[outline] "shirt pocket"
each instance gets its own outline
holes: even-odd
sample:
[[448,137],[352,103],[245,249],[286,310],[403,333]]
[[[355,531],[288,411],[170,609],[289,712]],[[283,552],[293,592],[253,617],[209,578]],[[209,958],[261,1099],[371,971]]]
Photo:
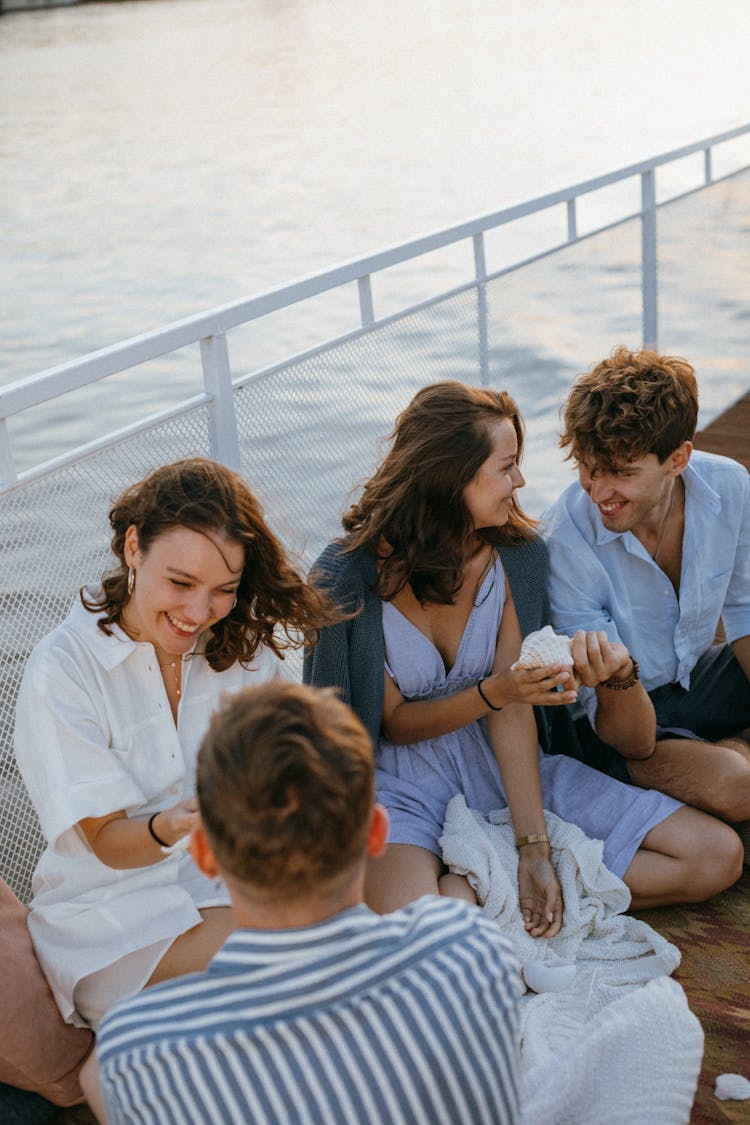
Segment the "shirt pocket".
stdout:
[[150,717],[131,727],[119,744],[112,746],[111,751],[118,760],[122,769],[133,779],[150,804],[166,790],[182,782],[184,775],[184,760],[171,714]]

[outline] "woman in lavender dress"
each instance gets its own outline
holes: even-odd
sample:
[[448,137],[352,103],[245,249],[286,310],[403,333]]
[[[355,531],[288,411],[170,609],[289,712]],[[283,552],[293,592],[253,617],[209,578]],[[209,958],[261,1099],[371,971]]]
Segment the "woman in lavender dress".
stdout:
[[514,668],[523,635],[546,623],[546,552],[533,524],[518,505],[523,429],[518,409],[508,394],[447,381],[422,389],[397,420],[389,452],[343,520],[347,537],[330,545],[317,562],[318,579],[351,617],[326,629],[306,662],[306,680],[318,685],[335,684],[360,715],[376,743],[378,798],[388,809],[391,827],[386,854],[369,866],[367,900],[375,909],[388,912],[426,893],[472,895],[467,882],[445,872],[438,843],[448,801],[460,792],[478,812],[509,807],[519,850],[519,898],[526,928],[533,936],[554,936],[562,926],[562,894],[552,863],[543,814],[546,808],[604,842],[604,862],[630,886],[635,907],[705,899],[732,883],[740,871],[736,834],[724,824],[657,792],[622,784],[566,756],[547,753],[556,710],[573,701],[580,682],[596,689],[598,735],[615,746],[627,744],[646,758],[654,749],[654,712],[625,646],[609,643],[604,634],[577,634],[573,642],[574,669],[561,664],[534,669]]

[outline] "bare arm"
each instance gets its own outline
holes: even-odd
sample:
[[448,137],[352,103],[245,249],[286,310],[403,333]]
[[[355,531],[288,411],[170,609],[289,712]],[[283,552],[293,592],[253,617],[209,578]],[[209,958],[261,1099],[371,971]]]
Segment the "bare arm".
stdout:
[[656,721],[653,705],[640,680],[625,690],[604,686],[606,681],[626,681],[633,671],[633,661],[627,649],[622,643],[610,641],[603,631],[585,633],[579,630],[573,638],[572,651],[575,672],[581,683],[596,690],[597,706],[595,727],[598,736],[627,758],[644,759],[649,757],[655,750]]
[[[151,865],[165,858],[161,846],[149,832],[147,820],[128,819],[123,809],[102,817],[81,819],[79,826],[96,857],[107,866],[117,869],[128,869]],[[153,820],[154,832],[170,847],[195,827],[199,820],[196,799],[191,799],[159,812]]]
[[[502,712],[489,714],[488,725],[490,740],[500,771],[516,838],[546,833],[538,760],[538,736],[533,712],[528,702],[511,702]],[[550,844],[541,842],[522,846],[519,850],[519,899],[526,929],[533,936],[553,937],[562,927],[563,910],[562,895],[550,858]],[[508,590],[496,648],[494,669],[509,669],[509,665],[517,659],[521,645],[521,633],[511,594]],[[573,701],[565,697],[571,695],[575,700],[575,692],[555,693],[566,702]]]
[[[418,700],[406,700],[390,677],[385,674],[385,694],[382,727],[388,739],[397,744],[408,744],[436,737],[462,728],[475,720],[494,713],[475,685],[440,699]],[[575,701],[576,691],[557,692],[555,688],[570,679],[570,669],[560,664],[544,669],[510,669],[511,658],[506,666],[493,668],[492,674],[481,681],[483,693],[497,709],[504,708],[513,702],[529,705],[558,706]]]
[[750,636],[745,636],[735,640],[732,644],[732,648],[735,656],[750,683]]

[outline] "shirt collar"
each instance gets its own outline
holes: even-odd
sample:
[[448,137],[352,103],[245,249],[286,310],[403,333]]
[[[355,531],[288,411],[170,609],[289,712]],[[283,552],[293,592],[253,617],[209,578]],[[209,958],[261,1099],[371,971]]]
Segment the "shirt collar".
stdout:
[[283,961],[296,954],[314,948],[331,948],[331,943],[361,930],[363,926],[380,922],[380,916],[362,903],[340,912],[318,923],[305,926],[276,929],[262,930],[245,927],[233,931],[211,961],[209,970],[221,972],[246,969],[249,963],[257,958],[264,963]]
[[687,498],[703,507],[705,504],[715,513],[720,512],[722,505],[721,497],[698,471],[691,456],[683,476]]
[[[120,665],[142,645],[134,641],[116,624],[110,624],[111,636],[106,635],[97,625],[104,615],[88,611],[77,597],[71,608],[67,622],[71,630],[106,670],[111,670]],[[83,591],[87,599],[96,599],[101,591],[99,586],[86,586]]]

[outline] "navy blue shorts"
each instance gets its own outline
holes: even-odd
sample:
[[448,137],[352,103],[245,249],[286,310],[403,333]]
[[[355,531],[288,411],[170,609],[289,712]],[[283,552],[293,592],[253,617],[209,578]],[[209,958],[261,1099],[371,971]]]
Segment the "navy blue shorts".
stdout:
[[[649,692],[655,709],[657,722],[657,739],[682,738],[714,742],[750,727],[750,685],[729,644],[713,646],[698,661],[691,674],[689,692],[678,684],[666,684]],[[626,759],[597,736],[581,707],[572,708],[575,732],[568,745],[555,745],[556,752],[568,754],[605,773],[622,781],[631,782]]]

